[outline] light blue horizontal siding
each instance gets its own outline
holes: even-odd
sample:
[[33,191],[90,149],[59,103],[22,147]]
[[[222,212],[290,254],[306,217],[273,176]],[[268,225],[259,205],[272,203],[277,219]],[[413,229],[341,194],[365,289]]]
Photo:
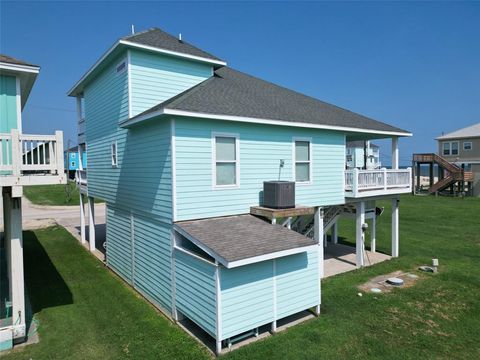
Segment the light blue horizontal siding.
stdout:
[[[280,180],[293,180],[293,137],[312,137],[312,185],[296,185],[296,203],[308,206],[323,206],[344,203],[345,142],[343,133],[318,129],[310,129],[229,122],[223,121],[175,118],[176,151],[176,180],[177,220],[181,220],[248,213],[250,206],[259,205],[264,181],[279,179],[279,167],[280,159],[285,159],[285,166],[281,169]],[[239,135],[240,149],[240,187],[233,189],[213,189],[212,168],[212,132],[234,133]]]
[[131,227],[131,220],[130,213],[107,206],[106,238],[107,248],[106,253],[107,265],[113,269],[129,282],[132,283],[132,258]]
[[175,251],[174,255],[175,263],[175,300],[177,309],[213,337],[216,337],[216,294],[215,265],[207,263],[189,255],[179,251]]
[[213,69],[210,65],[163,55],[134,50],[130,50],[131,67],[132,113],[132,117],[194,86],[213,75]]
[[231,269],[221,268],[221,299],[222,339],[226,339],[270,322],[274,320],[273,303],[273,265],[271,260],[263,262]]
[[171,313],[172,292],[171,294],[171,225],[166,224],[152,220],[142,216],[134,215],[134,286],[152,300]]
[[275,260],[276,272],[277,320],[312,307],[320,303],[320,282],[318,268],[318,251],[314,250],[281,258]]

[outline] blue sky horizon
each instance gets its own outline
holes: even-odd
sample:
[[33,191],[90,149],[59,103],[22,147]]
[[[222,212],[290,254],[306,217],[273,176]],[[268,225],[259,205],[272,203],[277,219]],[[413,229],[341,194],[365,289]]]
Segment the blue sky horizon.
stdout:
[[[400,165],[409,165],[412,152],[436,152],[435,136],[480,122],[480,40],[480,3],[470,2],[275,2],[47,2],[22,2],[0,1],[0,52],[41,66],[41,71],[23,113],[24,133],[52,133],[59,128],[65,132],[65,143],[76,144],[76,125],[75,100],[66,96],[67,91],[118,38],[130,34],[131,24],[138,31],[158,27],[174,35],[182,34],[183,39],[225,60],[234,68],[299,92],[413,132],[413,137],[400,140]],[[383,164],[390,164],[389,142],[380,142]]]

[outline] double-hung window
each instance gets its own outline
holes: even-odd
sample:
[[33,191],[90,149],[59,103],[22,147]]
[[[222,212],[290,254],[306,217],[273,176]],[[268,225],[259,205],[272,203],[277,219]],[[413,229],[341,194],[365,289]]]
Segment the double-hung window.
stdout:
[[310,183],[311,181],[311,141],[307,140],[294,140],[294,161],[295,159],[294,167],[295,181],[298,183]]
[[445,155],[450,155],[450,144],[449,142],[445,142],[443,143],[443,147],[442,154]]
[[213,138],[214,142],[214,185],[216,187],[234,187],[239,185],[239,161],[238,136],[234,135],[226,135],[222,134],[216,135],[214,134]]
[[454,142],[451,142],[451,155],[458,155],[459,151],[459,145],[458,141]]
[[457,141],[453,141],[451,142],[445,142],[443,143],[442,154],[445,155],[458,155],[459,153],[459,142]]

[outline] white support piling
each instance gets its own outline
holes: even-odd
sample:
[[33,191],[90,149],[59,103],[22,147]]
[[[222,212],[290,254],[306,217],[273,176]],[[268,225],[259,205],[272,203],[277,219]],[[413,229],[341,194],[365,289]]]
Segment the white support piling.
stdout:
[[95,221],[94,202],[94,198],[89,196],[88,198],[89,218],[89,249],[91,252],[95,251],[96,247],[95,232]]
[[361,201],[362,202],[357,203],[356,210],[356,264],[357,268],[363,267],[365,265],[364,258],[364,236],[362,226],[365,222],[365,202]]
[[10,290],[10,300],[12,303],[12,309],[13,339],[22,340],[26,335],[25,303],[23,253],[22,215],[22,198],[12,198],[11,188],[3,192],[4,220],[4,230],[5,246],[7,262],[7,268]]
[[320,278],[323,278],[324,274],[324,247],[322,242],[324,237],[323,225],[322,208],[317,208],[314,215],[314,239],[319,245],[319,268]]
[[332,228],[332,240],[333,244],[338,244],[338,219],[334,224]]
[[376,251],[376,216],[374,215],[372,219],[372,226],[370,230],[371,234],[371,238],[370,251],[373,253],[377,252]]
[[80,205],[79,203],[80,209],[80,227],[81,239],[81,243],[84,244],[86,243],[86,236],[85,225],[86,227],[85,220],[85,212],[84,195],[80,192],[79,196],[80,198]]
[[394,198],[393,200],[392,198],[392,252],[392,257],[398,257],[399,255],[399,200],[398,198]]

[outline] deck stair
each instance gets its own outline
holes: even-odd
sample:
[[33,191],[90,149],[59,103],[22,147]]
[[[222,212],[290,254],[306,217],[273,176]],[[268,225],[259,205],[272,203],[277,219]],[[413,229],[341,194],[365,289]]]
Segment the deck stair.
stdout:
[[[414,168],[416,168],[417,184],[416,189],[420,187],[419,181],[420,173],[420,164],[429,164],[431,168],[430,173],[430,185],[427,191],[428,194],[434,194],[442,191],[448,188],[454,189],[456,184],[458,189],[464,189],[465,183],[470,183],[474,181],[474,176],[472,172],[468,172],[455,164],[450,162],[446,159],[439,155],[434,153],[426,153],[424,154],[413,154],[413,160]],[[437,182],[433,182],[433,165],[436,164],[442,171],[444,177],[439,179]]]

